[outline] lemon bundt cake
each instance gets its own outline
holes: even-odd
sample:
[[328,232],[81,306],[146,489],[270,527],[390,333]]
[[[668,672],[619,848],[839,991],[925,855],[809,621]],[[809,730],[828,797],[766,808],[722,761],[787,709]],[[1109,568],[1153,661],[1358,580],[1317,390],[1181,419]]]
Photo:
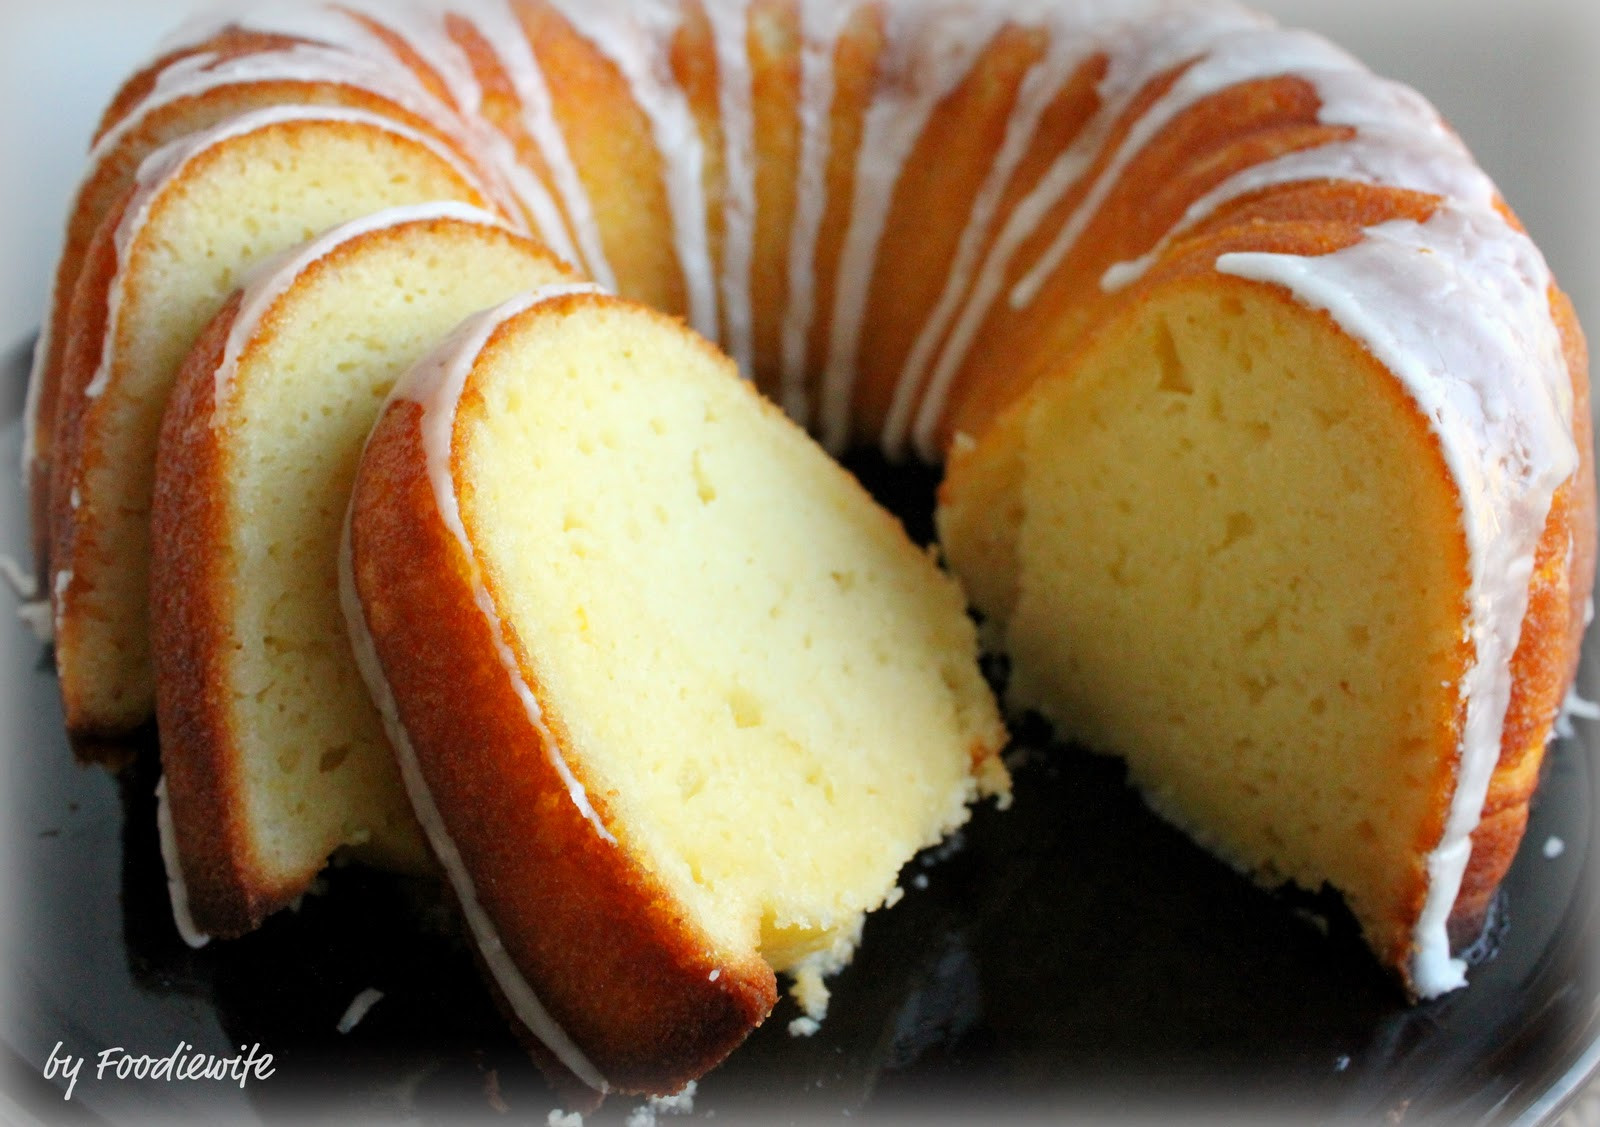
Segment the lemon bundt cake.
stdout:
[[184,882],[192,923],[202,935],[240,935],[303,893],[337,849],[401,870],[425,868],[426,854],[375,710],[352,660],[336,590],[339,535],[361,447],[395,379],[464,317],[565,273],[540,245],[463,206],[438,204],[379,212],[333,230],[251,280],[204,332],[180,372],[165,418],[157,459],[152,515],[151,620],[164,791],[177,849],[168,869]]
[[[363,458],[351,507],[346,603],[374,696],[388,704],[390,727],[416,807],[470,917],[507,998],[534,997],[557,1031],[513,1011],[591,1087],[674,1092],[718,1062],[774,1004],[774,971],[798,976],[804,989],[848,958],[866,913],[891,899],[903,864],[965,821],[970,801],[1007,790],[1002,727],[975,660],[976,636],[959,589],[843,469],[742,380],[728,360],[686,327],[644,307],[590,292],[520,300],[477,319],[398,386]],[[606,919],[606,943],[594,943],[596,918]]]
[[[1007,703],[1127,761],[1155,808],[1262,883],[1331,884],[1345,894],[1378,958],[1421,998],[1462,985],[1459,942],[1474,931],[1518,844],[1543,750],[1572,678],[1593,582],[1595,506],[1586,353],[1567,301],[1505,202],[1429,105],[1322,41],[1220,0],[1092,0],[1079,4],[885,0],[448,0],[417,8],[353,1],[248,9],[191,25],[118,95],[103,124],[103,147],[148,119],[179,146],[233,122],[228,99],[366,123],[324,133],[409,138],[409,149],[473,204],[492,203],[600,287],[684,319],[721,345],[754,384],[836,452],[861,443],[946,464],[938,518],[944,554],[1011,669]],[[139,285],[113,289],[109,313],[94,313],[98,257],[136,243],[92,187],[80,198],[30,396],[34,511],[46,525],[68,719],[80,732],[137,724],[150,699],[130,690],[109,719],[76,702],[117,654],[143,652],[147,504],[135,497],[116,536],[94,530],[107,502],[84,484],[109,473],[148,483],[160,395],[124,420],[63,355],[120,356]],[[284,199],[324,192],[350,214],[372,209],[330,141],[281,151],[269,166]],[[249,231],[275,213],[243,179],[232,198],[194,209],[172,244]],[[140,329],[172,370],[231,283],[189,264],[163,274],[215,297],[188,330]],[[553,791],[559,825],[584,821],[571,792]],[[83,632],[116,619],[121,637],[85,648]],[[113,575],[127,591],[96,604]]]
[[96,743],[124,736],[149,719],[155,705],[149,646],[149,521],[157,437],[168,391],[189,347],[251,266],[335,224],[386,206],[440,199],[487,203],[472,171],[434,141],[399,124],[358,110],[290,107],[257,110],[173,143],[144,162],[139,177],[107,215],[78,269],[66,331],[67,345],[54,384],[55,421],[51,442],[51,564],[56,656],[68,728],[90,756]]

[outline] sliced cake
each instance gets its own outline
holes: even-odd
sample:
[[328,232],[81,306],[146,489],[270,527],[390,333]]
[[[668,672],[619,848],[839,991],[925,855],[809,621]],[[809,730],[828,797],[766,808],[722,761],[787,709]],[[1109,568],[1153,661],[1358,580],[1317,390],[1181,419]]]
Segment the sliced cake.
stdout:
[[820,1010],[820,976],[847,961],[866,913],[894,899],[901,866],[965,821],[971,802],[1009,787],[997,753],[1005,736],[975,659],[976,637],[958,589],[841,468],[743,381],[726,358],[675,320],[617,298],[571,291],[531,297],[475,320],[398,387],[364,454],[351,510],[345,603],[364,669],[388,720],[414,804],[516,1017],[592,1087],[669,1094],[722,1059],[775,1001],[775,972],[796,976],[805,1003]]
[[216,935],[239,935],[301,894],[337,849],[390,867],[419,868],[426,856],[379,719],[352,659],[338,598],[337,563],[341,527],[362,445],[394,380],[462,319],[566,273],[538,244],[459,204],[390,209],[337,228],[260,275],[215,318],[181,370],[166,417],[158,453],[152,516],[151,603],[161,756],[177,854],[168,864],[183,882],[194,927]]
[[340,106],[367,110],[419,130],[466,152],[463,122],[435,103],[419,79],[387,58],[370,59],[306,42],[236,36],[211,44],[208,50],[175,52],[128,80],[102,122],[76,194],[67,209],[62,249],[35,358],[26,412],[24,464],[28,477],[36,558],[44,575],[49,547],[50,470],[57,397],[67,350],[68,320],[77,283],[91,242],[110,211],[121,206],[147,157],[162,147],[254,110],[285,105]]
[[69,347],[57,397],[52,464],[51,578],[57,662],[67,723],[81,751],[92,755],[94,740],[116,740],[151,718],[155,701],[148,642],[149,519],[158,429],[172,380],[200,332],[251,268],[339,223],[388,206],[444,199],[484,206],[486,196],[452,154],[424,135],[360,110],[281,108],[250,113],[170,146],[144,163],[138,182],[103,222],[80,273],[67,333]]

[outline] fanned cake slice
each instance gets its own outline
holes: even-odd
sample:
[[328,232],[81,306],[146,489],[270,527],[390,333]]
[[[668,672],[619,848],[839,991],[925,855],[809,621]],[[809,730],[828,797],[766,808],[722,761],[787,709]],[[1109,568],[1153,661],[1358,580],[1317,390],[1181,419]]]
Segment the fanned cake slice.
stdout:
[[137,181],[104,220],[78,276],[57,400],[51,467],[51,582],[58,672],[67,724],[82,754],[95,755],[95,740],[117,740],[148,720],[155,706],[148,626],[149,522],[157,434],[172,380],[197,336],[252,267],[338,224],[386,207],[444,199],[484,206],[486,196],[456,156],[433,139],[363,110],[281,107],[247,114],[168,146],[144,162]]
[[57,397],[67,350],[70,312],[78,278],[92,241],[108,213],[121,204],[147,158],[161,148],[253,111],[284,106],[333,106],[367,111],[415,129],[470,157],[472,146],[460,119],[435,102],[422,79],[386,56],[375,59],[294,38],[237,34],[206,46],[168,54],[127,80],[106,111],[94,141],[80,185],[68,208],[62,246],[30,382],[24,437],[36,558],[44,575],[49,551],[50,469]]
[[390,867],[421,868],[427,857],[376,712],[353,662],[338,598],[337,563],[340,532],[362,444],[396,378],[467,316],[565,275],[565,268],[539,246],[483,213],[457,204],[392,209],[335,229],[256,277],[209,326],[179,375],[162,431],[153,508],[152,611],[159,725],[171,843],[169,877],[185,892],[193,927],[202,933],[236,936],[300,895],[337,849]]
[[847,961],[866,913],[894,899],[900,867],[965,821],[970,802],[1010,786],[997,755],[1005,734],[976,662],[976,637],[958,589],[842,469],[737,375],[731,362],[676,321],[621,299],[573,291],[532,296],[474,320],[402,383],[375,428],[356,480],[344,568],[346,611],[369,684],[384,707],[412,800],[517,1019],[592,1088],[671,1093],[724,1057],[775,1002],[775,971],[795,975],[812,1005],[826,999],[817,977]]

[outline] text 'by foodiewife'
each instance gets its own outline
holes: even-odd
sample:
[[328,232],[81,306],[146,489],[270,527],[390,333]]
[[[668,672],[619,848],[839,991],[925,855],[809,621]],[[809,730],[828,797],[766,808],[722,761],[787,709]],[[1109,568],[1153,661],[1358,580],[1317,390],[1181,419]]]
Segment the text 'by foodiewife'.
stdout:
[[[122,1046],[107,1047],[96,1055],[93,1075],[96,1081],[128,1081],[190,1082],[194,1081],[235,1082],[242,1090],[250,1080],[266,1080],[276,1072],[272,1053],[262,1053],[260,1044],[239,1047],[239,1055],[227,1056],[201,1052],[184,1040],[168,1054],[160,1057],[134,1052]],[[89,1058],[64,1051],[64,1041],[57,1041],[44,1066],[43,1075],[46,1080],[64,1079],[67,1084],[62,1098],[71,1101],[83,1066]]]

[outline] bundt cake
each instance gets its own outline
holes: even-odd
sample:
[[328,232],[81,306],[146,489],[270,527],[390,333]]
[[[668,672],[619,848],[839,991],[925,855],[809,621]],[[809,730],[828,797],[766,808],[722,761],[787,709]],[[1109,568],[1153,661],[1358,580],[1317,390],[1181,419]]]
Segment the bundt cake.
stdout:
[[351,656],[337,594],[338,542],[361,447],[394,380],[466,316],[566,274],[549,252],[487,215],[458,205],[438,204],[382,211],[337,228],[252,279],[201,335],[179,374],[165,417],[157,455],[151,526],[151,632],[165,790],[177,851],[169,866],[184,882],[193,925],[206,935],[239,935],[303,894],[337,849],[402,871],[425,869],[427,855],[375,710]]
[[595,1088],[674,1092],[721,1060],[773,1006],[775,970],[809,987],[850,957],[865,913],[891,900],[902,865],[965,821],[969,802],[1009,787],[998,755],[1005,734],[976,662],[976,635],[959,589],[825,452],[738,377],[731,362],[679,322],[613,296],[559,292],[516,301],[475,320],[398,386],[364,453],[351,504],[345,601],[363,670],[385,710],[415,806],[470,918],[507,998],[532,994],[559,1033],[511,1008],[576,1075]]
[[[1260,882],[1333,886],[1345,895],[1376,955],[1416,997],[1435,996],[1465,981],[1453,949],[1476,929],[1520,839],[1544,746],[1571,682],[1594,579],[1595,505],[1586,351],[1569,304],[1507,205],[1428,104],[1326,43],[1219,0],[1100,0],[1078,4],[889,0],[447,0],[419,9],[353,0],[249,9],[191,25],[114,100],[74,218],[30,395],[30,466],[70,723],[80,733],[119,731],[148,715],[145,516],[162,395],[117,391],[129,370],[159,389],[235,279],[203,254],[159,270],[171,289],[210,295],[179,318],[127,319],[150,304],[132,248],[292,242],[357,213],[431,194],[497,207],[600,287],[668,313],[720,344],[758,388],[836,451],[864,444],[945,464],[937,521],[944,555],[1010,670],[1007,707],[1043,713],[1061,733],[1123,758],[1151,805]],[[304,131],[206,203],[166,169],[180,153],[281,104],[270,130]],[[140,176],[189,216],[157,240],[120,220],[109,189],[158,138],[182,147],[145,160]],[[342,169],[355,148],[410,155],[392,179]],[[581,832],[586,809],[555,788],[551,824]],[[273,200],[325,199],[336,208],[281,224]],[[406,613],[379,623],[375,635],[423,628]],[[558,1015],[563,1029],[600,1021],[588,1010]],[[460,777],[450,784],[493,789],[505,779]],[[133,364],[134,342],[162,363]],[[397,462],[384,476],[421,480]]]
[[60,367],[45,375],[56,413],[50,441],[50,549],[56,658],[68,728],[91,758],[97,743],[125,736],[149,719],[155,705],[149,646],[149,520],[157,438],[168,391],[188,349],[249,268],[339,222],[391,205],[450,199],[486,206],[487,200],[470,168],[428,137],[367,111],[287,106],[253,111],[170,144],[145,161],[136,182],[108,212],[77,270]]

